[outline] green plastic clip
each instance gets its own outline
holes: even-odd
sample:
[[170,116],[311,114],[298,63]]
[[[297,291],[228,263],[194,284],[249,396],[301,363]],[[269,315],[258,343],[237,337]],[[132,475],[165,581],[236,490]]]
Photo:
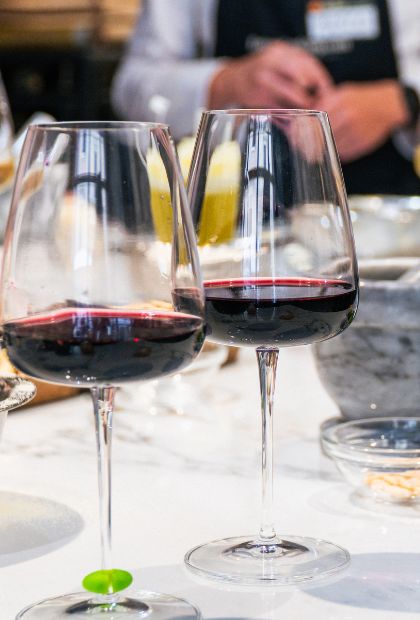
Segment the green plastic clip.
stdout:
[[109,595],[123,590],[129,587],[133,581],[132,575],[126,571],[118,569],[112,569],[108,570],[101,570],[90,573],[83,580],[82,585],[86,590],[97,594]]

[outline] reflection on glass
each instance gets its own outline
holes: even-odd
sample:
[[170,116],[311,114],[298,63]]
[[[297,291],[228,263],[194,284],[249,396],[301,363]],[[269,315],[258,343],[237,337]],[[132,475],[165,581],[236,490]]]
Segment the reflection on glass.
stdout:
[[15,171],[14,160],[12,152],[12,146],[14,130],[8,99],[0,74],[0,237],[2,237],[4,223],[8,213],[10,201],[12,185]]

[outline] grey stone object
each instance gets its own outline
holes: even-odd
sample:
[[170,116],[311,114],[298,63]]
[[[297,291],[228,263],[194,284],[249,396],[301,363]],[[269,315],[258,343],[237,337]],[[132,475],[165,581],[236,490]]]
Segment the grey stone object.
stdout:
[[344,418],[351,419],[379,416],[420,416],[420,287],[397,281],[362,281],[360,289],[360,301],[357,315],[353,323],[347,330],[337,337],[314,346],[315,358],[320,378],[327,391],[337,404]]
[[[420,233],[420,198],[388,199],[379,206],[377,197],[363,204],[357,215],[354,228],[361,279],[359,308],[355,320],[347,330],[333,339],[314,345],[315,360],[322,383],[339,408],[344,419],[352,419],[383,416],[420,416]],[[357,209],[361,200],[358,196],[356,203],[350,203],[350,210]],[[417,248],[414,244],[413,231],[417,237]],[[370,208],[371,203],[375,205],[375,209]]]

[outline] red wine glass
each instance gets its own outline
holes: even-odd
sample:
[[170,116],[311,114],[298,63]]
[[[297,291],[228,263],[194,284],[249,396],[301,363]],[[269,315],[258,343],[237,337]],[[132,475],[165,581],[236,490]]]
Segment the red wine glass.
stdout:
[[189,365],[200,351],[204,338],[204,300],[194,233],[176,153],[167,126],[158,124],[85,122],[30,126],[18,169],[10,215],[6,232],[1,290],[3,340],[12,363],[27,375],[52,383],[89,388],[93,399],[96,429],[100,500],[100,534],[102,546],[102,567],[83,579],[84,591],[46,600],[25,609],[17,617],[27,619],[89,618],[171,620],[201,618],[198,610],[184,600],[158,593],[123,593],[132,581],[130,572],[114,568],[111,557],[111,441],[115,387],[128,381],[154,379],[180,370]]
[[350,325],[355,315],[358,297],[358,280],[353,237],[340,166],[326,113],[292,110],[229,110],[205,112],[202,116],[189,177],[189,195],[198,241],[205,291],[207,335],[211,341],[239,347],[253,347],[256,351],[260,375],[262,422],[262,515],[259,533],[219,540],[198,546],[187,553],[184,561],[191,570],[206,577],[249,585],[270,585],[298,583],[330,575],[348,564],[349,558],[347,551],[327,541],[295,535],[289,536],[277,535],[274,525],[273,500],[273,401],[279,347],[309,344],[336,336]]

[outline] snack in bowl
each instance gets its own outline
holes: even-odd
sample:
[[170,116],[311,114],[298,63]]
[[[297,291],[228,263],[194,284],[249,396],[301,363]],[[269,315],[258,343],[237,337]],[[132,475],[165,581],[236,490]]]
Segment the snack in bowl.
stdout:
[[382,472],[366,472],[364,482],[376,496],[379,496],[389,501],[397,501],[412,500],[420,497],[420,471],[416,470],[409,470],[401,472],[392,472],[388,473]]

